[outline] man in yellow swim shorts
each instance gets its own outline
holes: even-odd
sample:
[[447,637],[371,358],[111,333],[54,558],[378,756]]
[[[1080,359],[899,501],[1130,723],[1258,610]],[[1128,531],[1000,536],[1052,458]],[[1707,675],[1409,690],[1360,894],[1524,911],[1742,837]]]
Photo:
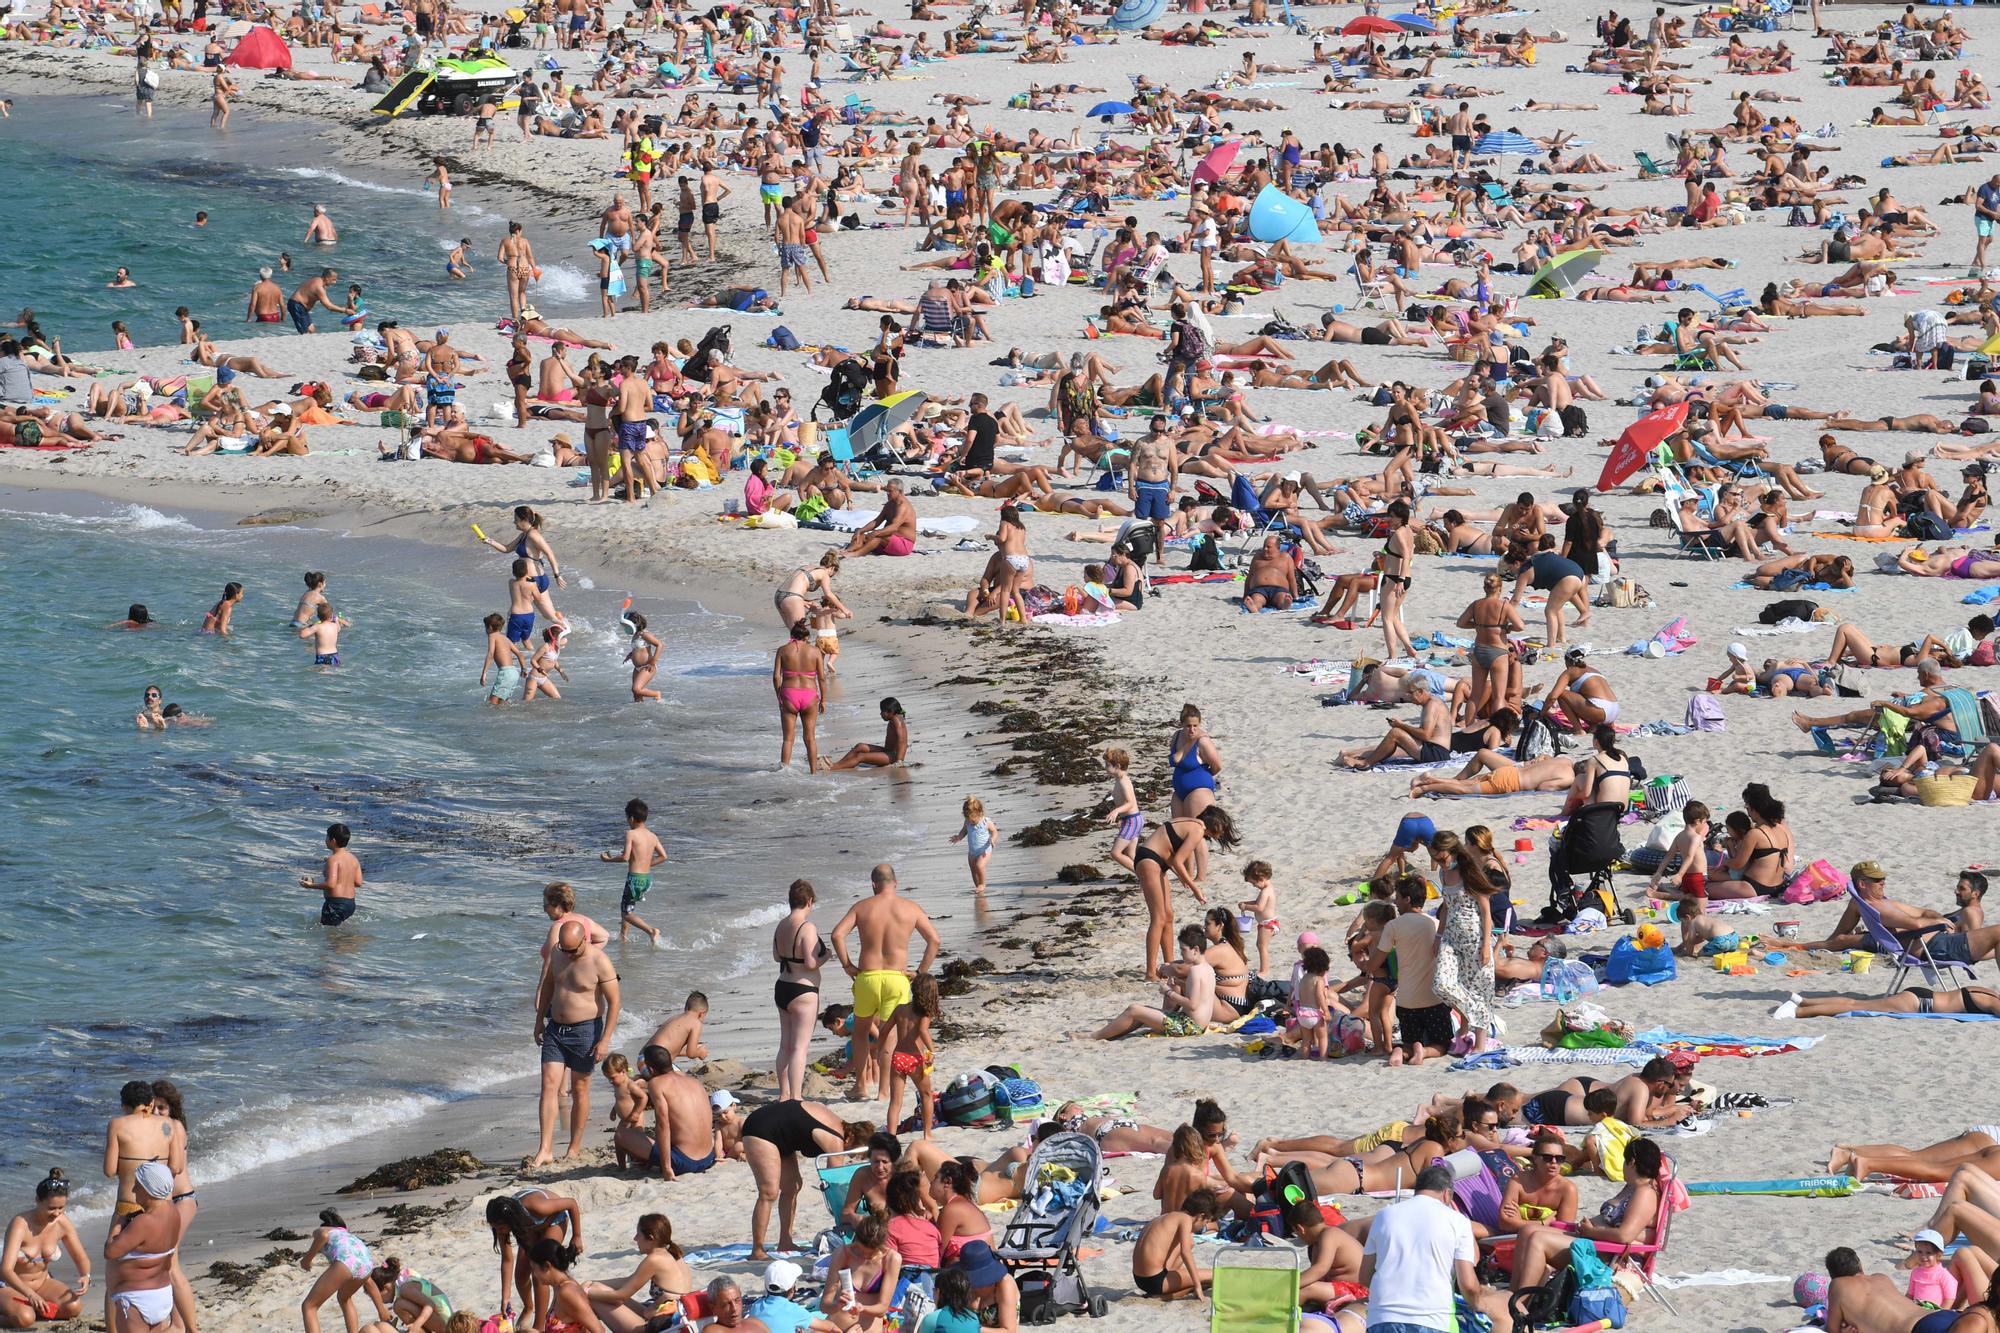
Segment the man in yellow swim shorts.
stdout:
[[[909,947],[913,932],[925,942],[918,971],[929,972],[941,945],[935,927],[919,904],[900,896],[894,868],[885,863],[875,867],[871,875],[873,894],[852,906],[831,931],[831,944],[842,967],[852,979],[855,1009],[853,1038],[856,1061],[856,1098],[867,1101],[878,1087],[885,1086],[895,1047],[895,1030],[888,1020],[911,997]],[[847,941],[850,932],[858,936],[858,957],[850,958]]]

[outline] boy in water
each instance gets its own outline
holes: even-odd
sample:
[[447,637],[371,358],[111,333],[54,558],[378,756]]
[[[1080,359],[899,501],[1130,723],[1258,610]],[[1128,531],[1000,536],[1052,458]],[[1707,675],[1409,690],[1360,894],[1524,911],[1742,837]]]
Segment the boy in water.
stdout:
[[328,851],[321,878],[316,880],[309,876],[301,876],[301,887],[322,891],[323,897],[320,918],[321,926],[336,926],[350,918],[356,910],[356,895],[363,882],[363,871],[357,857],[347,849],[352,834],[345,824],[336,822],[327,827],[325,845]]
[[618,939],[623,942],[628,926],[635,926],[649,936],[655,946],[659,945],[660,933],[636,914],[635,908],[652,886],[652,868],[665,860],[664,850],[657,838],[645,825],[649,815],[648,803],[635,798],[625,806],[628,829],[621,851],[601,853],[605,862],[623,861],[627,868],[620,904],[620,925]]
[[340,630],[351,623],[343,616],[337,615],[329,603],[322,601],[316,605],[316,621],[299,629],[298,637],[313,640],[315,666],[334,668],[339,666],[338,640]]
[[496,612],[487,614],[483,621],[487,636],[487,652],[482,664],[479,680],[481,686],[486,688],[489,669],[495,677],[487,692],[490,705],[503,705],[521,694],[523,679],[523,655],[511,638],[511,629],[506,633],[502,632],[509,620]]
[[512,576],[509,583],[510,613],[506,623],[506,638],[518,645],[528,645],[534,633],[536,611],[540,612],[552,622],[560,621],[551,599],[540,585],[534,563],[526,558],[517,557],[512,563]]

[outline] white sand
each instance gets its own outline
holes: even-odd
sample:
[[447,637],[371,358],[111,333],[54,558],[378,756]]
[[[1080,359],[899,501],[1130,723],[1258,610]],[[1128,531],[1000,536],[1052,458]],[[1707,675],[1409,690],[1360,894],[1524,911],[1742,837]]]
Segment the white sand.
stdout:
[[[1247,835],[1243,848],[1217,859],[1216,897],[1234,895],[1238,862],[1260,856],[1277,865],[1284,931],[1338,932],[1351,913],[1329,903],[1378,852],[1407,803],[1399,777],[1334,773],[1334,752],[1379,735],[1383,717],[1359,708],[1325,711],[1285,663],[1380,652],[1380,637],[1312,628],[1296,615],[1243,619],[1221,586],[1171,589],[1117,626],[1083,633],[1149,717],[1196,699],[1228,762],[1224,798]],[[571,563],[633,566],[682,583],[717,577],[765,583],[826,547],[825,535],[745,533],[714,522],[721,496],[683,493],[643,510],[585,506],[562,473],[375,464],[373,427],[312,430],[313,457],[271,462],[178,458],[176,433],[147,431],[76,454],[0,457],[5,477],[164,497],[160,483],[196,488],[209,504],[394,514],[444,540],[522,500],[541,506]],[[1751,979],[1692,969],[1668,987],[1605,997],[1613,1015],[1697,1031],[1825,1033],[1810,1054],[1705,1062],[1700,1076],[1726,1089],[1797,1096],[1797,1108],[1720,1121],[1705,1139],[1668,1143],[1688,1180],[1808,1175],[1834,1140],[1931,1142],[1991,1116],[1980,1027],[1861,1020],[1772,1023],[1768,1008],[1792,987],[1839,989],[1840,977],[1791,979],[1768,967]],[[1437,1091],[1485,1087],[1493,1076],[1350,1062],[1243,1066],[1232,1039],[1067,1045],[1052,1036],[1149,994],[1134,978],[1137,923],[1105,922],[1094,965],[1029,966],[950,1006],[1000,1030],[947,1050],[939,1072],[1016,1059],[1054,1095],[1136,1089],[1147,1122],[1175,1126],[1200,1094],[1220,1097],[1246,1143],[1268,1133],[1363,1132]],[[1947,230],[1907,272],[1960,273],[1971,252],[1967,209],[1937,205],[1987,174],[1983,165],[1880,172],[1878,159],[1936,143],[1928,131],[1853,128],[1884,91],[1827,87],[1817,66],[1781,78],[1725,78],[1709,40],[1677,54],[1707,78],[1686,121],[1644,118],[1600,76],[1560,75],[1583,56],[1593,10],[1577,0],[1555,0],[1528,21],[1577,39],[1545,46],[1533,72],[1441,62],[1438,74],[1502,90],[1474,106],[1532,133],[1572,124],[1621,169],[1667,130],[1723,124],[1737,87],[1797,94],[1802,122],[1841,126],[1836,164],[1931,210]],[[1818,758],[1773,702],[1730,700],[1728,733],[1636,742],[1652,770],[1688,773],[1696,796],[1725,811],[1745,781],[1765,779],[1788,804],[1802,853],[1843,865],[1873,855],[1890,867],[1892,896],[1947,906],[1952,871],[1990,856],[1990,813],[1853,805],[1867,784],[1863,767]],[[1579,638],[1616,650],[1682,612],[1703,642],[1682,660],[1605,659],[1629,720],[1673,719],[1769,595],[1728,591],[1743,565],[1685,563],[1647,522],[1655,500],[1616,495],[1601,502],[1620,535],[1626,570],[1655,594],[1654,610],[1601,611]],[[1844,1200],[1708,1199],[1678,1220],[1664,1272],[1815,1270],[1828,1246],[1854,1243],[1873,1267],[1896,1258],[1895,1234],[1918,1224],[1924,1206],[1873,1195]],[[1895,336],[1907,311],[1940,302],[1937,288],[1871,302],[1867,319],[1786,324],[1744,354],[1756,375],[1793,384],[1773,398],[1866,413],[1966,410],[1968,387],[1940,374],[1892,374],[1868,346]],[[1012,132],[1067,132],[1080,118],[1004,110],[1005,96],[1051,76],[1100,84],[1119,96],[1137,71],[1185,88],[1236,64],[1243,42],[1187,51],[1129,39],[1082,50],[1059,72],[980,57],[860,90],[879,105],[929,116],[932,94],[967,87],[994,101],[976,117]],[[741,1241],[751,1194],[746,1169],[727,1163],[703,1181],[668,1189],[605,1174],[559,1174],[588,1210],[587,1277],[624,1273],[633,1215],[665,1208],[684,1243]],[[1038,408],[1041,396],[997,388],[989,358],[1009,348],[1076,350],[1093,293],[1062,291],[997,311],[993,347],[911,353],[904,384],[955,395],[980,390]],[[866,342],[877,316],[836,309],[848,294],[915,295],[909,234],[887,229],[828,238],[837,282],[786,302],[784,322],[811,340]],[[1824,233],[1784,228],[1781,212],[1732,229],[1647,236],[1617,260],[1724,254],[1742,261],[1732,272],[1697,274],[1718,289],[1829,274],[1792,258]],[[1536,349],[1553,330],[1571,340],[1573,366],[1622,396],[1662,359],[1604,353],[1673,308],[1527,302]],[[1962,624],[1965,585],[1865,574],[1859,591],[1823,598],[1879,641],[1901,642]],[[864,619],[909,611],[972,582],[984,556],[944,552],[922,560],[852,562],[839,586]],[[474,1309],[490,1309],[494,1267],[474,1203],[392,1250]],[[1285,111],[1227,116],[1237,125],[1407,152],[1411,133],[1371,112],[1329,111],[1311,73],[1267,92]],[[542,142],[524,150],[505,135],[479,169],[575,198],[571,219],[601,206],[610,147]],[[1645,1308],[1647,1328],[1781,1328],[1797,1321],[1783,1286],[1678,1292],[1679,1319]],[[1115,1298],[1106,1331],[1198,1328],[1206,1313],[1132,1297],[1127,1245],[1108,1243],[1089,1271]],[[1484,562],[1424,560],[1410,603],[1413,632],[1446,628],[1475,593]],[[275,1328],[292,1319],[301,1279],[289,1270],[209,1307],[206,1328]],[[1299,428],[1351,430],[1380,416],[1345,395],[1258,392],[1255,409]],[[367,100],[338,86],[251,81],[242,117],[270,107],[358,118]],[[0,70],[126,82],[129,66],[111,56],[1,49]],[[1078,520],[1031,519],[1040,582],[1063,586],[1104,549],[1062,542]],[[291,375],[338,374],[345,341],[329,336],[244,342]],[[1456,369],[1423,350],[1342,348],[1367,375],[1442,385]],[[742,364],[781,371],[804,403],[822,383],[797,357],[753,348],[773,321],[729,315]],[[1446,827],[1487,822],[1509,842],[1513,816],[1554,811],[1554,797],[1524,797],[1424,809]],[[662,336],[698,336],[716,317],[681,311],[613,320],[604,335],[635,351]],[[1351,284],[1297,283],[1252,304],[1303,321],[1355,295]],[[465,122],[399,123],[358,131],[407,152],[463,140]],[[1622,169],[1598,198],[1609,204],[1678,202],[1678,182],[1639,183]],[[1286,462],[1324,476],[1374,470],[1345,445],[1325,443]],[[1121,1161],[1116,1175],[1138,1194],[1106,1207],[1112,1218],[1148,1217],[1152,1162]],[[1117,338],[1094,344],[1133,380],[1152,370],[1156,345]],[[1763,422],[1778,459],[1811,455],[1812,423]],[[1593,479],[1604,454],[1587,442],[1551,442],[1548,454]],[[1509,114],[1527,96],[1599,102],[1594,114]],[[1541,905],[1545,854],[1539,847],[1514,876],[1528,911]],[[1756,653],[1823,654],[1830,632],[1752,642]],[[1254,41],[1263,59],[1303,60],[1307,42],[1267,30]],[[180,357],[168,348],[105,360],[123,370],[167,371]],[[1865,567],[1883,547],[1822,540],[1807,528],[1800,549],[1847,553]],[[732,247],[773,288],[769,250],[739,229]],[[1482,507],[1553,482],[1473,481]],[[1931,441],[1901,436],[1852,441],[1885,462]],[[915,651],[957,656],[963,639],[949,628],[920,631]],[[920,513],[993,515],[994,503],[919,499]],[[946,1132],[953,1150],[997,1153],[1007,1135]],[[1630,411],[1591,402],[1592,436],[1615,435]],[[1552,1012],[1541,1005],[1506,1014],[1516,1036],[1529,1037]],[[1828,507],[1852,510],[1861,479],[1830,478]],[[296,1225],[320,1200],[274,1199],[273,1219]],[[495,334],[462,327],[457,340],[495,359],[504,349]],[[507,446],[540,445],[554,431],[488,427]],[[1841,25],[1860,28],[1895,12],[1875,7],[1832,10]],[[167,97],[205,97],[201,76],[168,74]],[[1172,229],[1170,205],[1129,205],[1144,225]],[[1328,570],[1361,568],[1368,546],[1348,539]],[[1531,1090],[1575,1072],[1558,1066],[1510,1076]],[[1910,688],[1910,672],[1868,673],[1871,692]],[[1990,41],[1996,24],[1984,10],[1949,12]],[[1134,736],[1149,770],[1161,763],[1161,735]],[[752,185],[736,177],[732,217],[750,218]],[[1105,846],[1055,848],[1058,860],[1104,860]],[[1803,911],[1808,933],[1830,925],[1834,907]],[[1823,46],[1796,30],[1785,35],[1805,58]],[[1020,875],[1021,853],[1008,850],[995,874]],[[1343,22],[1358,10],[1311,10],[1318,21]],[[1255,330],[1249,320],[1219,325],[1226,338]],[[504,397],[474,386],[463,402]],[[1607,1190],[1585,1183],[1587,1207]]]

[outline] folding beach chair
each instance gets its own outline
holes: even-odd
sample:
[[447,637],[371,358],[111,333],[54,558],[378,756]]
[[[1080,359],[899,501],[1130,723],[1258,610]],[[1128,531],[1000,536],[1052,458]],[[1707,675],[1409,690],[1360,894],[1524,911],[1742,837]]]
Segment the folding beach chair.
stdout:
[[851,464],[855,458],[849,430],[845,427],[828,427],[825,432],[825,447],[837,464]]
[[1212,1269],[1210,1333],[1299,1333],[1301,1318],[1298,1294],[1303,1252],[1290,1247],[1226,1247],[1216,1254]]
[[1636,150],[1635,155],[1639,169],[1639,179],[1643,180],[1664,178],[1673,175],[1672,171],[1659,166],[1645,150]]
[[1849,899],[1869,936],[1877,954],[1894,963],[1897,968],[1888,993],[1899,991],[1909,971],[1918,970],[1932,986],[1944,984],[1941,978],[1945,969],[1962,972],[1967,983],[1977,975],[1974,965],[1953,960],[1936,959],[1929,952],[1925,936],[1950,928],[1942,923],[1913,932],[1907,939],[1890,930],[1882,920],[1879,911],[1850,887]]
[[1684,281],[1680,284],[1683,289],[1695,291],[1715,302],[1720,310],[1727,310],[1744,306],[1749,304],[1745,289],[1741,287],[1722,293],[1715,292],[1704,284]]
[[1681,554],[1694,556],[1704,561],[1726,559],[1729,552],[1718,544],[1713,534],[1706,529],[1690,530],[1683,524],[1680,509],[1682,501],[1691,496],[1697,499],[1697,514],[1703,510],[1702,493],[1669,465],[1661,464],[1655,468],[1661,483],[1668,527],[1674,533]]
[[815,1185],[826,1205],[831,1223],[821,1237],[831,1236],[843,1244],[851,1238],[851,1234],[841,1228],[840,1218],[853,1177],[869,1161],[866,1148],[817,1155],[812,1161]]
[[1264,536],[1273,534],[1296,541],[1299,535],[1295,527],[1279,519],[1262,504],[1257,489],[1245,475],[1232,474],[1229,503],[1246,521],[1238,539],[1223,553],[1231,566],[1247,565],[1254,546],[1260,545]]

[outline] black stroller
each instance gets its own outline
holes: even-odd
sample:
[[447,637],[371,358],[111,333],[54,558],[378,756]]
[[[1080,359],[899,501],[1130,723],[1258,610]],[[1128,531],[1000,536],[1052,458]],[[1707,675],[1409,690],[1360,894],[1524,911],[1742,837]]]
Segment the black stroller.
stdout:
[[[1618,910],[1611,886],[1613,866],[1624,853],[1618,827],[1627,807],[1624,802],[1606,801],[1586,805],[1569,818],[1551,852],[1550,869],[1551,892],[1549,905],[1541,913],[1542,922],[1551,924],[1573,920],[1584,908],[1595,907],[1605,915],[1607,922],[1618,918]],[[1574,877],[1580,874],[1589,876],[1587,886],[1579,892]]]
[[691,355],[686,359],[681,368],[682,374],[686,377],[707,384],[711,379],[711,365],[713,361],[726,360],[730,350],[731,325],[714,326],[706,332]]
[[871,384],[871,377],[867,368],[857,360],[846,360],[833,367],[831,381],[822,391],[811,411],[812,418],[816,420],[820,408],[826,408],[833,422],[843,422],[851,419],[858,413],[865,401]]

